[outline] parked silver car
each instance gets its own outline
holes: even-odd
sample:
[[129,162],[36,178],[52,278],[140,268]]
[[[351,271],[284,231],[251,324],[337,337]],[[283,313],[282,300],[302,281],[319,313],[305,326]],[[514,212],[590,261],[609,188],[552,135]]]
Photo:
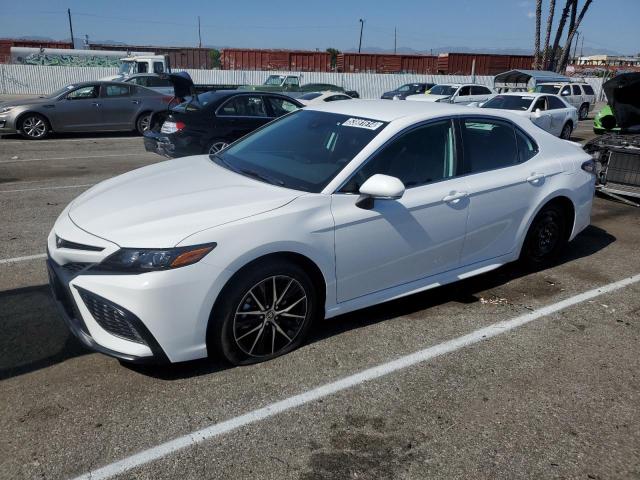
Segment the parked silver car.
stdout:
[[136,130],[142,134],[148,127],[151,114],[165,110],[174,97],[140,86],[118,82],[95,81],[71,84],[47,96],[0,103],[0,135],[18,133],[28,139],[43,139],[51,132],[79,132]]

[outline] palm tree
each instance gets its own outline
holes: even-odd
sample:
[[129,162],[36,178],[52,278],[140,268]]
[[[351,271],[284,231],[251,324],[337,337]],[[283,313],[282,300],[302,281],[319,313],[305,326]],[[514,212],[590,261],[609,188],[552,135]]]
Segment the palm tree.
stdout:
[[567,65],[574,36],[580,25],[592,1],[593,0],[586,0],[578,16],[577,20],[575,20],[575,13],[578,4],[578,0],[575,0],[574,9],[572,12],[572,19],[566,43],[559,63],[556,71],[560,72],[564,71]]
[[536,19],[535,34],[534,51],[534,62],[533,69],[540,69],[540,42],[541,24],[542,4],[542,0],[537,0],[536,3],[535,17]]
[[543,70],[547,69],[547,65],[549,56],[549,45],[553,21],[555,10],[555,4],[556,0],[550,0],[549,13],[547,18],[547,22],[545,39],[542,58],[541,67]]
[[558,52],[559,45],[569,13],[572,7],[577,0],[566,0],[559,22],[556,32],[554,42],[550,53],[548,70],[555,70],[556,63],[556,59]]

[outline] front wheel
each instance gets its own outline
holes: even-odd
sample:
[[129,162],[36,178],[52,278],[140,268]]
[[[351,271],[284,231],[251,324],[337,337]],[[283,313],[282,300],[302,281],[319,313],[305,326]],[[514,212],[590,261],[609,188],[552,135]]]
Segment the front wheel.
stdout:
[[219,152],[225,148],[229,145],[226,141],[222,140],[215,140],[210,143],[205,152],[211,155],[211,154],[215,154]]
[[318,315],[318,296],[312,281],[302,268],[293,263],[278,260],[262,264],[240,273],[221,294],[220,299],[212,314],[212,323],[209,333],[208,343],[227,361],[235,365],[242,365],[256,363],[271,359],[289,352],[302,344],[313,321]]
[[559,254],[566,245],[568,236],[566,230],[565,214],[562,208],[557,205],[548,205],[539,212],[534,219],[527,233],[520,257],[520,261],[526,266],[534,269],[543,267],[555,260]]
[[20,120],[19,129],[20,134],[25,138],[32,140],[38,140],[46,138],[50,131],[50,126],[46,118],[37,114],[28,114]]

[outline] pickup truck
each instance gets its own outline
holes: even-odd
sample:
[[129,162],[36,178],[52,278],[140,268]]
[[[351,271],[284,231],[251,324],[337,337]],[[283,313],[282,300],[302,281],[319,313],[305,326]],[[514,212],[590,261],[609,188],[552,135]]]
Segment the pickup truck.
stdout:
[[358,91],[349,91],[336,85],[320,83],[311,83],[300,85],[300,75],[270,75],[262,85],[247,85],[239,86],[238,88],[246,90],[278,92],[285,92],[290,96],[294,97],[302,95],[309,92],[322,91],[332,91],[341,92],[346,94],[353,98],[359,98]]

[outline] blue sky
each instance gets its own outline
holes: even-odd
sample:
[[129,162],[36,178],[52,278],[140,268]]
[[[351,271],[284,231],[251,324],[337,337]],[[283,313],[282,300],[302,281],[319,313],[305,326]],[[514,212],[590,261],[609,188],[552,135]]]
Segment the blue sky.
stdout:
[[[72,9],[75,37],[87,35],[94,40],[114,40],[136,44],[197,46],[197,15],[201,15],[203,44],[207,45],[264,48],[290,48],[309,49],[334,47],[342,50],[357,47],[360,17],[365,19],[363,47],[393,48],[393,28],[398,28],[398,46],[427,51],[432,48],[465,46],[479,48],[532,48],[533,41],[535,0],[410,0],[394,1],[328,0],[312,2],[284,0],[253,1],[159,0],[140,1],[130,0],[91,1],[87,0],[31,0],[24,2],[13,0],[0,0],[0,37],[35,35],[59,39],[68,38],[67,7]],[[582,27],[585,47],[635,54],[640,52],[640,0],[594,0]]]

